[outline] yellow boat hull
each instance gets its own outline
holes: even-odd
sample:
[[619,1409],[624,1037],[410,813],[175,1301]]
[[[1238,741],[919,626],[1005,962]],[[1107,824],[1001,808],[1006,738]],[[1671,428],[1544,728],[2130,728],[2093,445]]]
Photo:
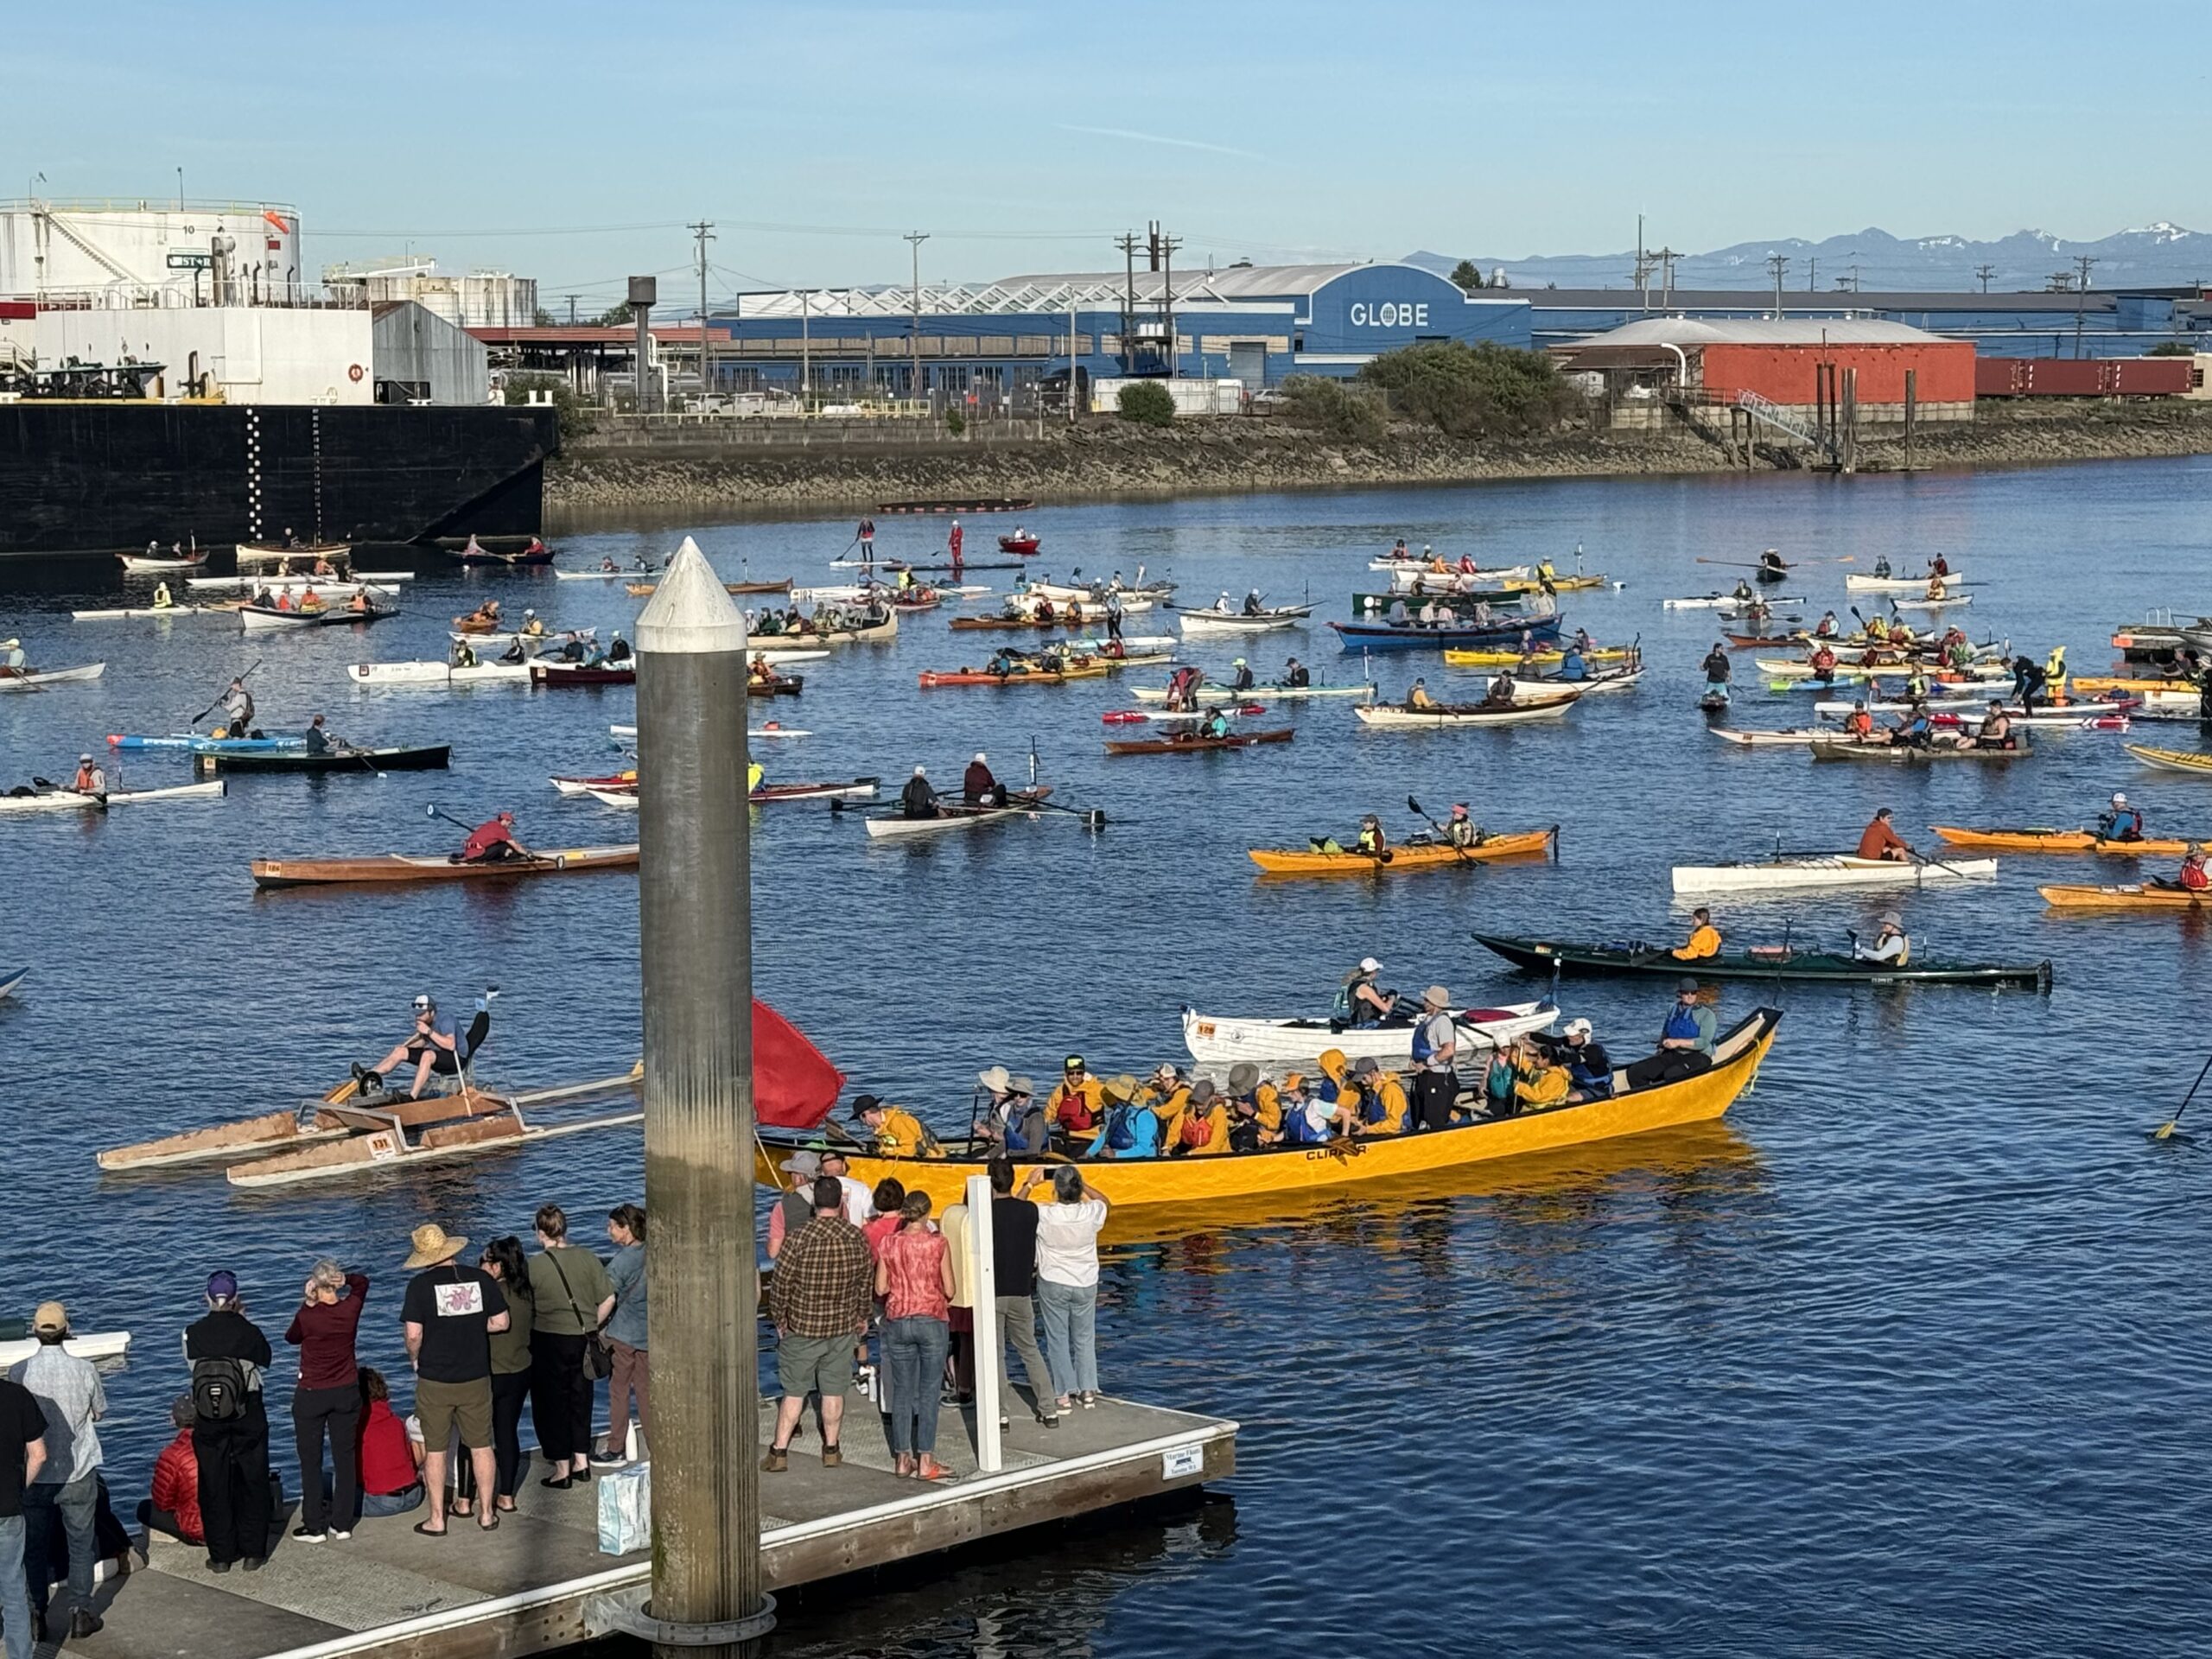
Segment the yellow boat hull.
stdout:
[[2212,776],[2212,753],[2180,751],[2131,743],[2123,746],[2126,751],[2145,763],[2158,769],[2195,774]]
[[[1619,1096],[1440,1131],[1219,1155],[1081,1160],[1085,1179],[1118,1208],[1216,1203],[1307,1192],[1371,1180],[1407,1181],[1501,1160],[1528,1156],[1718,1120],[1751,1084],[1774,1040],[1781,1012],[1760,1009],[1724,1038],[1718,1050],[1726,1057],[1706,1073]],[[929,1159],[878,1156],[854,1147],[847,1152],[851,1176],[871,1186],[888,1176],[910,1192],[922,1191],[940,1208],[963,1198],[967,1177],[986,1173],[986,1162],[974,1155]],[[773,1166],[789,1147],[756,1145],[756,1179],[765,1185],[783,1185]],[[1067,1161],[1019,1156],[1016,1165]]]
[[[1447,649],[1441,654],[1446,665],[1462,667],[1516,667],[1526,662],[1538,666],[1555,666],[1563,660],[1563,652],[1553,648],[1524,655],[1516,651],[1484,649]],[[1584,653],[1586,662],[1593,664],[1625,662],[1630,653],[1626,648],[1599,648]]]
[[1302,849],[1249,849],[1247,856],[1266,874],[1301,875],[1376,874],[1546,855],[1552,849],[1559,826],[1544,830],[1493,836],[1478,845],[1460,849],[1449,845],[1405,845],[1389,849],[1387,860],[1357,852],[1329,853]]

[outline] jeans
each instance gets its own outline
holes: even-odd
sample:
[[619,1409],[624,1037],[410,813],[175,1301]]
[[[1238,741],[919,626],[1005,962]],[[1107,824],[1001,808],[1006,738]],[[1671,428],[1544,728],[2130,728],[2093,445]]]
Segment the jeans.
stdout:
[[[359,1503],[358,1438],[362,1402],[358,1385],[350,1383],[339,1388],[296,1390],[292,1404],[297,1454],[301,1470],[302,1523],[308,1532],[321,1532],[328,1526],[348,1530]],[[322,1446],[327,1433],[330,1446],[333,1498],[326,1518],[322,1478]]]
[[1044,1325],[1045,1345],[1056,1393],[1062,1397],[1098,1389],[1095,1325],[1096,1285],[1080,1287],[1062,1284],[1039,1278],[1036,1300]]
[[941,1379],[950,1338],[948,1321],[925,1316],[885,1320],[882,1328],[882,1347],[890,1383],[890,1446],[895,1455],[932,1453],[940,1410]]
[[[387,1516],[405,1513],[421,1506],[425,1496],[425,1487],[419,1481],[399,1492],[391,1494],[358,1493],[353,1518]],[[324,1502],[328,1506],[334,1500],[331,1484],[327,1477],[321,1485]],[[334,1508],[330,1510],[333,1524],[340,1524],[341,1513]],[[461,1465],[465,1472],[468,1465],[465,1458]]]
[[95,1470],[65,1484],[36,1484],[24,1488],[22,1508],[26,1527],[25,1552],[29,1571],[16,1576],[27,1580],[31,1607],[41,1617],[46,1612],[49,1599],[51,1531],[57,1523],[64,1529],[67,1543],[69,1589],[73,1608],[92,1609],[99,1553],[95,1528],[99,1503],[99,1474]]
[[0,1635],[4,1637],[5,1659],[33,1659],[32,1614],[25,1572],[27,1526],[24,1516],[0,1516]]
[[1002,1415],[1012,1391],[1005,1360],[1005,1345],[1010,1341],[1023,1366],[1038,1413],[1052,1415],[1052,1389],[1047,1367],[1038,1344],[1034,1302],[1031,1296],[1000,1296],[995,1299],[1000,1331],[999,1351],[995,1357],[998,1369]]
[[589,1452],[594,1383],[582,1370],[583,1334],[559,1334],[539,1329],[532,1333],[531,1405],[537,1439],[556,1477],[566,1471],[570,1460]]

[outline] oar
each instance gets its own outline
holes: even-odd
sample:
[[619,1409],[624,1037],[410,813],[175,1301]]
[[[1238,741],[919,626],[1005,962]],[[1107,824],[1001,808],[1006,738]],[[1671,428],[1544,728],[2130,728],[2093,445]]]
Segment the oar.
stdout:
[[1027,810],[1046,810],[1071,814],[1083,819],[1087,828],[1096,830],[1102,830],[1106,824],[1106,816],[1102,810],[1071,808],[1044,799],[1019,800],[1009,798],[1007,806]]
[[1452,848],[1459,862],[1479,867],[1481,861],[1471,857],[1468,850],[1452,840],[1447,831],[1433,819],[1427,814],[1417,799],[1409,795],[1407,798],[1408,808],[1424,820],[1444,842]]
[[[224,696],[227,695],[227,687],[225,694],[219,695],[218,698],[188,721],[188,726],[196,726],[199,721],[205,718],[221,704]],[[263,659],[257,659],[256,663],[237,677],[240,684],[262,665]]]
[[2179,1120],[2190,1102],[2205,1081],[2208,1075],[2212,1075],[2212,1058],[2209,1058],[2205,1066],[2171,1118],[2152,1131],[2150,1138],[2163,1141],[2171,1137],[2176,1131]]
[[[442,819],[472,834],[478,826],[469,824],[444,811],[434,803],[427,806],[427,816],[433,820]],[[531,851],[524,851],[522,855],[523,861],[547,861],[547,855]]]
[[1964,873],[1955,867],[1941,860],[1925,855],[1908,848],[1906,850],[1910,858],[1916,864],[1935,866],[1964,880]]

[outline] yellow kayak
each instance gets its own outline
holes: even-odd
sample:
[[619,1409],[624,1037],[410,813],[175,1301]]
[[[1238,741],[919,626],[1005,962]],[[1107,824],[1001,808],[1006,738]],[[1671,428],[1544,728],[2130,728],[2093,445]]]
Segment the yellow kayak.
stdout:
[[2156,693],[2188,693],[2198,689],[2193,682],[2177,678],[2130,678],[2116,677],[2069,676],[2064,687],[2069,691],[2093,694],[2117,691],[2133,695]]
[[1390,848],[1379,857],[1354,851],[1331,853],[1303,849],[1249,849],[1248,855],[1264,873],[1303,875],[1373,874],[1544,855],[1553,849],[1558,831],[1556,824],[1550,829],[1492,836],[1471,847],[1461,849],[1441,843],[1415,843]]
[[2212,753],[2179,751],[2131,743],[2123,746],[2126,751],[2147,765],[2164,770],[2202,775],[2212,776]]
[[[1550,580],[1550,587],[1555,592],[1560,592],[1603,588],[1608,584],[1608,578],[1603,574],[1569,576],[1555,575]],[[1505,579],[1498,584],[1504,591],[1524,594],[1541,591],[1544,584],[1538,577]]]
[[2178,888],[2141,885],[2097,887],[2094,886],[2056,885],[2037,887],[2040,894],[2053,908],[2082,909],[2127,909],[2198,911],[2206,909],[2212,894],[2194,893]]
[[[1447,649],[1442,653],[1444,662],[1449,666],[1472,667],[1517,667],[1525,662],[1535,665],[1554,666],[1563,661],[1563,653],[1560,649],[1549,648],[1526,655],[1510,650],[1478,649]],[[1628,648],[1597,648],[1583,653],[1585,662],[1593,664],[1624,662],[1630,655]]]
[[[1761,1007],[1718,1039],[1711,1070],[1673,1083],[1619,1091],[1608,1099],[1535,1110],[1439,1131],[1337,1141],[1320,1146],[1294,1145],[1244,1154],[1080,1160],[1084,1179],[1116,1207],[1204,1205],[1279,1194],[1288,1203],[1315,1190],[1373,1179],[1402,1184],[1493,1160],[1546,1153],[1718,1120],[1751,1084],[1775,1038],[1781,1011]],[[943,1158],[884,1157],[857,1149],[847,1154],[849,1174],[871,1187],[887,1177],[898,1179],[907,1192],[925,1192],[939,1208],[962,1198],[968,1177],[988,1173],[982,1146],[963,1141]],[[775,1167],[800,1140],[775,1132],[756,1143],[755,1179],[764,1185],[782,1185]],[[1015,1154],[1015,1164],[1054,1164],[1063,1159]]]
[[1978,830],[1935,824],[1932,831],[1948,845],[1979,850],[2063,853],[2090,852],[2120,856],[2167,855],[2180,857],[2187,853],[2189,843],[2186,840],[2163,838],[2122,840],[2101,838],[2088,830],[2030,829],[2009,830]]

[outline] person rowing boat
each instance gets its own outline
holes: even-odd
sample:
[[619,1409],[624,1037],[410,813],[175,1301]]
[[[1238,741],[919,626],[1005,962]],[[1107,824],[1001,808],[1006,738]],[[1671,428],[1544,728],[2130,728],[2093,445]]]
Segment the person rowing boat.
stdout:
[[900,816],[908,820],[934,819],[941,815],[938,796],[927,779],[925,766],[918,765],[901,791],[899,798]]
[[1516,685],[1510,671],[1502,669],[1491,679],[1479,706],[1487,709],[1501,709],[1510,707],[1515,700]]
[[1854,855],[1859,859],[1903,862],[1911,861],[1911,849],[1897,834],[1892,825],[1893,809],[1885,806],[1878,810],[1860,836]]
[[2095,833],[2100,840],[2117,842],[2141,841],[2144,837],[2144,822],[2140,810],[2131,805],[2125,793],[2116,791],[2111,796],[2108,806],[2097,818]]
[[976,752],[964,772],[963,785],[964,803],[972,807],[995,807],[1005,804],[1007,792],[1002,784],[995,779],[989,766],[985,752]]
[[336,746],[327,728],[325,715],[319,713],[313,716],[304,739],[305,753],[314,756],[322,756],[329,754]]
[[497,599],[487,599],[480,603],[474,611],[456,620],[455,626],[466,631],[487,632],[496,630],[500,619],[500,604]]
[[1764,581],[1777,581],[1787,575],[1789,568],[1776,549],[1769,548],[1760,555],[1758,574]]
[[450,862],[467,864],[486,864],[527,860],[534,855],[513,836],[514,816],[511,810],[503,810],[470,832],[459,852],[452,856]]
[[1404,705],[1409,710],[1433,709],[1439,707],[1426,688],[1425,679],[1417,677],[1408,693]]
[[415,1077],[407,1098],[420,1099],[433,1073],[458,1077],[468,1057],[464,1039],[451,1019],[440,1012],[431,996],[420,993],[413,999],[413,1027],[410,1033],[373,1068],[354,1064],[351,1074],[365,1096],[383,1091],[388,1074],[410,1063],[415,1065]]
[[1898,912],[1892,911],[1882,913],[1879,931],[1872,943],[1856,942],[1852,954],[1854,961],[1888,963],[1902,969],[1910,963],[1910,943]]

